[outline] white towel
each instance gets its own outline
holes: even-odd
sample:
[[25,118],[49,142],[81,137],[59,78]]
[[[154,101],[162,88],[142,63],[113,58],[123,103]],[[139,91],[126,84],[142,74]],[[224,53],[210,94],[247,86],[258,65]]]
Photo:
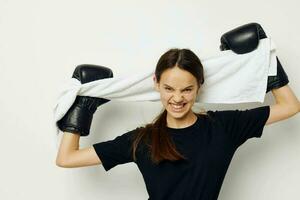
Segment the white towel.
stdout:
[[[195,103],[234,103],[257,102],[263,102],[267,86],[267,80],[269,75],[273,76],[277,74],[277,66],[274,42],[270,38],[260,39],[260,41],[257,49],[247,54],[236,54],[231,50],[223,51],[219,52],[214,56],[207,58],[200,58],[204,68],[204,82]],[[154,88],[153,76],[155,69],[150,69],[136,73],[116,78],[116,77],[104,79],[82,84],[77,79],[73,78],[69,79],[63,87],[58,97],[57,103],[54,107],[54,121],[56,127],[56,122],[62,118],[74,102],[77,95],[84,96],[99,97],[111,100],[128,101],[160,101],[160,94]]]

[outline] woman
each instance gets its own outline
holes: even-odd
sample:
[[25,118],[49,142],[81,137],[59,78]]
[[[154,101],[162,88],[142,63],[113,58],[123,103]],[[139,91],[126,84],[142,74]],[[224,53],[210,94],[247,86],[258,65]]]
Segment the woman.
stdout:
[[106,171],[117,165],[132,162],[136,163],[143,176],[150,199],[217,199],[226,172],[236,149],[248,139],[254,137],[261,137],[264,126],[290,117],[299,112],[299,102],[287,85],[278,89],[272,90],[277,103],[273,105],[260,107],[242,111],[238,110],[210,111],[199,113],[193,112],[192,107],[204,81],[203,67],[198,57],[190,49],[171,49],[160,57],[155,70],[154,82],[155,88],[160,94],[163,110],[161,114],[151,123],[135,129],[117,137],[113,140],[97,143],[90,147],[79,150],[79,135],[65,132],[61,143],[56,162],[59,167],[78,167],[102,164]]

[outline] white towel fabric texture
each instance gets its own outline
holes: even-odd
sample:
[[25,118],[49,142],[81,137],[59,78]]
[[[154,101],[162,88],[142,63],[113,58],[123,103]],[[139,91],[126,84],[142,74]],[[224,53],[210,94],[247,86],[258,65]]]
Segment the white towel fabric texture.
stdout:
[[[254,51],[244,54],[235,54],[232,50],[220,51],[216,55],[206,58],[200,59],[204,68],[204,82],[195,103],[225,103],[229,104],[251,102],[263,102],[266,92],[268,76],[273,76],[277,74],[277,67],[275,45],[271,38],[260,39],[258,47]],[[100,97],[111,100],[128,101],[160,101],[160,94],[154,88],[153,78],[155,69],[144,70],[119,77],[108,78],[83,84],[75,78],[71,78],[62,86],[62,90],[58,95],[57,101],[54,107],[54,121],[58,133],[59,131],[56,122],[62,118],[75,101],[77,95],[82,96]]]

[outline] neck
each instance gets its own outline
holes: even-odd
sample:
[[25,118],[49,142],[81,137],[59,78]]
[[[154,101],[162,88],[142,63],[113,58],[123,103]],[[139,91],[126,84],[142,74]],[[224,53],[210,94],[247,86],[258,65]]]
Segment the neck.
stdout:
[[187,114],[187,115],[180,118],[175,118],[167,114],[167,127],[174,128],[184,128],[189,126],[195,123],[197,119],[197,117],[192,111]]

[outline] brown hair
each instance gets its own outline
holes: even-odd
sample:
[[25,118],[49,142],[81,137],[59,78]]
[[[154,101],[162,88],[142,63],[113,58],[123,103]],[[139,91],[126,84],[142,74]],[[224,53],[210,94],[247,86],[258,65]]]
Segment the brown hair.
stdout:
[[[167,121],[166,123],[167,112],[164,108],[161,113],[153,120],[153,122],[142,127],[137,128],[136,131],[137,131],[133,140],[132,149],[133,158],[136,162],[136,153],[138,145],[141,141],[148,147],[151,153],[151,159],[153,163],[158,164],[164,160],[174,161],[186,158],[177,151],[174,144],[169,135],[167,129]],[[187,49],[182,49],[174,48],[169,50],[162,55],[158,61],[155,71],[155,75],[158,83],[160,81],[162,73],[166,70],[172,68],[176,66],[191,73],[197,80],[198,85],[199,89],[204,82],[204,76],[203,67],[199,58],[191,50]],[[194,113],[198,116],[203,115],[207,115],[206,111],[201,111],[198,113]]]

